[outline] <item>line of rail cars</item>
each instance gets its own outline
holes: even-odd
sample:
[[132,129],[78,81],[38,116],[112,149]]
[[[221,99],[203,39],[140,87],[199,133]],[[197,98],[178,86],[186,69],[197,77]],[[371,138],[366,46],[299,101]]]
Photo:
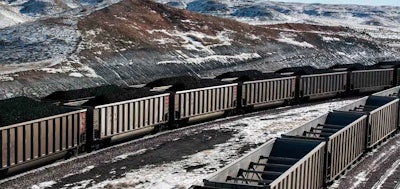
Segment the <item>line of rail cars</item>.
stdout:
[[[264,73],[257,71],[246,71],[226,73],[213,79],[202,79],[194,77],[188,77],[167,78],[154,81],[141,88],[121,88],[113,85],[67,91],[57,91],[41,100],[59,105],[63,108],[76,110],[69,114],[53,112],[55,114],[39,116],[34,119],[7,124],[0,121],[2,156],[1,176],[13,172],[14,168],[27,162],[42,162],[37,160],[53,159],[55,152],[69,152],[71,148],[89,151],[110,143],[154,132],[164,128],[173,128],[193,122],[199,122],[207,119],[230,115],[234,113],[265,107],[299,101],[303,99],[316,99],[348,94],[359,91],[378,91],[397,83],[398,64],[393,63],[381,68],[375,66],[373,70],[363,66],[348,66],[345,70],[341,68],[334,68],[327,70],[322,70],[309,67],[303,67],[283,69],[273,73]],[[362,85],[356,85],[352,78],[368,81]],[[23,111],[24,107],[15,106],[14,109]],[[357,75],[356,70],[361,70],[365,74]],[[38,110],[28,112],[35,115]],[[16,99],[8,99],[8,101],[16,101]]]
[[386,90],[360,99],[350,104],[321,116],[277,138],[273,139],[246,155],[223,168],[204,181],[204,186],[194,186],[193,188],[248,189],[262,188],[275,189],[318,189],[326,186],[342,174],[370,149],[375,147],[384,140],[388,138],[399,129],[399,86]]

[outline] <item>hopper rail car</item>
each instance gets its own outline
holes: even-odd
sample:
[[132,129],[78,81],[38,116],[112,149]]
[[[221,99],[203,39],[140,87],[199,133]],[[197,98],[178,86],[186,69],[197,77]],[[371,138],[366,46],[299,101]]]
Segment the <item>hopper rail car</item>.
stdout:
[[278,137],[271,140],[218,171],[203,181],[204,186],[193,186],[194,189],[254,189],[258,188],[273,189],[317,189],[326,187],[357,162],[370,150],[376,147],[400,129],[399,118],[400,113],[399,108],[400,86],[391,88],[360,99],[350,104],[323,115]]
[[[213,79],[202,79],[188,76],[182,77],[161,79],[151,82],[140,88],[122,88],[112,85],[66,91],[57,91],[39,101],[33,100],[38,106],[48,107],[53,106],[44,114],[41,110],[25,106],[17,105],[20,97],[0,101],[0,104],[8,104],[9,108],[0,107],[0,144],[2,151],[0,162],[0,177],[5,177],[32,167],[81,152],[88,152],[124,140],[165,129],[171,129],[184,126],[189,123],[199,122],[209,119],[252,111],[262,108],[306,101],[312,99],[329,98],[335,96],[342,96],[365,92],[376,92],[399,84],[399,62],[390,62],[370,66],[350,65],[333,67],[329,69],[317,69],[310,67],[299,67],[282,69],[273,73],[264,73],[252,70],[225,73]],[[305,144],[307,151],[314,152],[318,151],[319,155],[311,156],[313,162],[322,157],[319,147],[325,143],[329,145],[329,141],[315,143],[316,139],[309,139],[311,142]],[[379,132],[369,144],[373,146],[383,138],[392,133],[394,126],[389,129],[374,128],[365,132]],[[368,117],[373,118],[372,113],[382,111],[374,109],[370,111],[367,99],[363,104],[365,108],[357,113],[369,112]],[[393,124],[395,120],[387,120],[376,115],[376,119],[368,121],[372,124],[383,120],[388,124]],[[394,115],[398,102],[382,109],[390,112]],[[282,141],[278,140],[276,144],[285,145],[296,139],[287,137]],[[260,174],[259,169],[248,171],[243,169],[242,174]],[[321,130],[330,131],[336,127],[330,128],[315,128],[309,133],[314,133]],[[238,178],[236,174],[232,179],[238,181],[245,179],[254,180],[256,177],[246,178]],[[272,166],[288,158],[281,157]],[[275,177],[279,171],[268,171]],[[260,166],[266,162],[257,162],[252,165]],[[280,169],[287,169],[289,165],[281,165]],[[63,111],[53,111],[56,106]],[[310,165],[309,160],[304,160],[305,165]],[[268,150],[274,146],[268,143]],[[309,136],[301,136],[305,138],[313,138]],[[10,108],[15,113],[10,113]],[[316,138],[326,137],[322,135]],[[359,151],[355,151],[355,157]]]

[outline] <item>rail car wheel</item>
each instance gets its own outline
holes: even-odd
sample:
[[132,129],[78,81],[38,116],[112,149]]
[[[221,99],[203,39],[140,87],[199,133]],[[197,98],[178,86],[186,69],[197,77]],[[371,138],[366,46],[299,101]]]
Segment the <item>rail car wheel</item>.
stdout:
[[228,110],[224,111],[224,117],[229,117],[235,115],[235,112],[237,111],[233,110]]
[[166,126],[168,125],[163,124],[155,126],[155,128],[152,133],[153,134],[157,134],[155,133],[161,132],[167,130],[168,127]]
[[295,101],[293,100],[286,99],[285,101],[284,99],[283,105],[286,106],[295,104]]
[[0,179],[6,178],[7,172],[8,174],[8,169],[2,169],[4,170],[0,170]]
[[70,159],[72,157],[77,155],[78,153],[78,148],[74,149],[68,150],[67,154],[65,155],[65,159]]

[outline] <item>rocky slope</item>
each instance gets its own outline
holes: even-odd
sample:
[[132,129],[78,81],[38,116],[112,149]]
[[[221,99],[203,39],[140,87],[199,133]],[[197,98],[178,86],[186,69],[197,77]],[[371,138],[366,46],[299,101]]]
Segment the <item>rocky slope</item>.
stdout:
[[232,70],[255,69],[270,71],[289,66],[306,65],[325,67],[338,63],[349,63],[358,62],[369,64],[381,59],[392,59],[397,57],[397,50],[363,32],[346,27],[313,25],[301,23],[291,24],[251,25],[230,19],[208,16],[170,7],[147,0],[124,0],[93,12],[80,9],[49,18],[41,18],[35,21],[0,29],[0,98],[22,95],[41,97],[59,89],[73,89],[109,83],[128,85],[147,82],[157,78],[188,73],[205,77],[209,77]]

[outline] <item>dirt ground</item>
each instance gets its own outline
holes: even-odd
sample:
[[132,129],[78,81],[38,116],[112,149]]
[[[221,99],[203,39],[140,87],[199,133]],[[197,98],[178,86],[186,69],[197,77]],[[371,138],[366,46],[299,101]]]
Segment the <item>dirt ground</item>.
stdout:
[[383,143],[382,145],[368,153],[366,157],[362,161],[356,165],[341,178],[338,183],[333,185],[332,188],[345,189],[389,189],[400,188],[400,134],[397,134],[396,136]]

